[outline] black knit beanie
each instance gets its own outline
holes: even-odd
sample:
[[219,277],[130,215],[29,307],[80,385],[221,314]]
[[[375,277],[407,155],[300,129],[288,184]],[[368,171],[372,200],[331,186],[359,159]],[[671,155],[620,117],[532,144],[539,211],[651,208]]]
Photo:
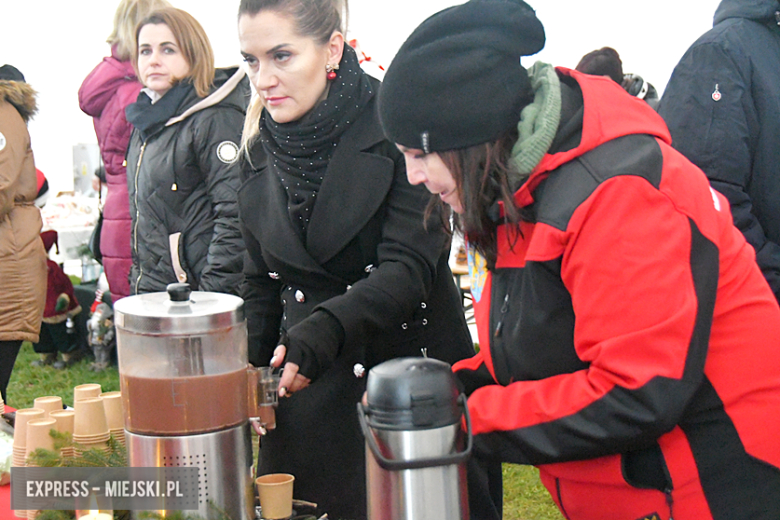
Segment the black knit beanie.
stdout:
[[378,98],[381,123],[388,139],[404,146],[430,152],[452,150],[493,141],[518,124],[521,110],[533,100],[533,93],[527,73],[520,63],[520,57],[535,54],[543,48],[545,41],[544,28],[529,5],[519,0],[472,0],[467,3],[446,9],[435,14],[418,26],[401,47],[387,70]]

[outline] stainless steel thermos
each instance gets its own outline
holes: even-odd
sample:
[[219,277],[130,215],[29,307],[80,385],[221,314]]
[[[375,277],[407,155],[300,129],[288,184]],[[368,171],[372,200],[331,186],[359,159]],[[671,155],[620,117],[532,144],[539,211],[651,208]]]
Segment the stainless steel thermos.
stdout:
[[465,433],[460,425],[463,417],[469,422],[465,396],[459,393],[449,364],[433,359],[423,357],[391,359],[371,369],[367,383],[367,406],[358,403],[358,412],[366,446],[368,520],[465,520],[469,518],[465,463],[471,451],[472,441],[469,424]]

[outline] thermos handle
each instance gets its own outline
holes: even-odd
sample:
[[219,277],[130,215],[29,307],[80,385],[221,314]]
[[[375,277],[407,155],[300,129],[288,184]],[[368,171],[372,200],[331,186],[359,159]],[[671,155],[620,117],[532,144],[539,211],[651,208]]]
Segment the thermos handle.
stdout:
[[463,410],[465,416],[467,429],[467,445],[464,451],[440,457],[406,461],[392,460],[387,458],[382,455],[374,437],[369,429],[366,417],[366,412],[361,402],[357,403],[358,415],[362,431],[370,449],[380,467],[386,470],[395,471],[417,469],[455,464],[465,461],[471,454],[473,443],[470,418],[468,410],[466,396],[462,393],[458,399],[458,404]]

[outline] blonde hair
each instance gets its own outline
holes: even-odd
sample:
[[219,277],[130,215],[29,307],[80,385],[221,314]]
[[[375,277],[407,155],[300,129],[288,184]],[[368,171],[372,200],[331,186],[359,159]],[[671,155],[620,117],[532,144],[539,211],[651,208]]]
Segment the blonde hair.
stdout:
[[[332,34],[337,31],[345,35],[348,16],[348,0],[241,0],[238,14],[239,18],[245,15],[254,16],[263,11],[271,10],[288,16],[294,20],[298,34],[313,39],[318,45],[324,45],[329,41]],[[247,110],[242,137],[242,148],[247,157],[249,147],[259,135],[259,127],[263,106],[259,96],[254,96]]]
[[206,97],[209,93],[215,77],[214,54],[206,32],[196,19],[184,10],[168,7],[152,12],[137,25],[134,37],[134,43],[135,51],[132,56],[132,63],[136,73],[140,77],[138,70],[138,37],[142,28],[150,24],[164,24],[170,29],[185,59],[190,66],[190,70],[186,77],[181,79],[190,78],[199,97]]
[[172,6],[167,0],[121,0],[114,15],[113,29],[107,40],[112,47],[116,47],[116,57],[122,61],[126,61],[130,60],[136,51],[133,40],[136,28],[139,22],[155,10]]

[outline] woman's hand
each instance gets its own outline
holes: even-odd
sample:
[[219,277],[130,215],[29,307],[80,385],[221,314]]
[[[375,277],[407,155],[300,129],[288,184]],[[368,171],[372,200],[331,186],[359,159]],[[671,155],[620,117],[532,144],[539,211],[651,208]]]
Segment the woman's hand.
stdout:
[[[305,388],[310,384],[311,380],[300,374],[298,365],[291,362],[286,362],[284,367],[279,385],[278,393],[280,397],[284,397]],[[285,345],[280,344],[276,348],[270,363],[272,367],[280,367],[285,357],[287,349]]]

